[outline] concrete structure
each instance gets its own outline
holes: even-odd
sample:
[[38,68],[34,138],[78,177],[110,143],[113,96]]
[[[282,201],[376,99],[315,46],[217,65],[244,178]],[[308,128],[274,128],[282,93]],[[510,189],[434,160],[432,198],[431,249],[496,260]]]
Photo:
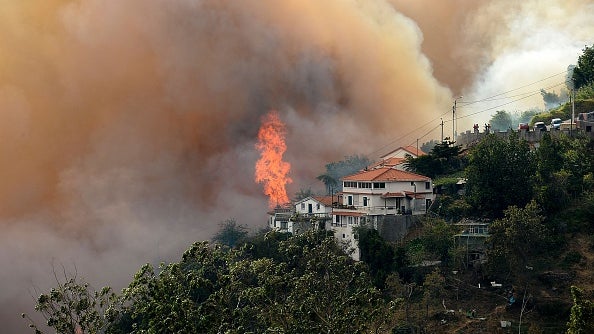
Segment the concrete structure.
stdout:
[[[361,171],[343,178],[343,190],[338,198],[339,202],[334,206],[331,214],[332,220],[326,225],[326,229],[334,230],[336,239],[353,248],[352,258],[359,260],[359,251],[357,245],[356,227],[363,225],[393,234],[390,239],[404,236],[411,224],[411,220],[406,218],[390,219],[386,216],[399,216],[403,217],[426,213],[429,207],[434,200],[433,186],[431,178],[389,167],[378,167],[378,168]],[[389,224],[403,224],[403,226],[389,228]]]
[[486,246],[485,242],[489,235],[488,224],[486,223],[473,221],[465,219],[455,225],[461,227],[461,232],[455,235],[454,238],[456,245],[465,248],[465,257],[466,267],[482,263],[486,260]]
[[[456,144],[466,148],[472,147],[481,141],[487,134],[492,133],[501,138],[508,139],[512,133],[517,133],[520,139],[526,140],[531,145],[534,147],[538,147],[543,135],[548,134],[554,137],[564,135],[570,135],[570,131],[564,127],[560,130],[548,131],[533,131],[521,130],[519,131],[513,130],[493,132],[473,132],[469,130],[464,133],[459,134],[457,140]],[[594,137],[594,131],[592,131],[594,123],[583,122],[580,124],[583,128],[574,128],[574,134],[584,134]]]

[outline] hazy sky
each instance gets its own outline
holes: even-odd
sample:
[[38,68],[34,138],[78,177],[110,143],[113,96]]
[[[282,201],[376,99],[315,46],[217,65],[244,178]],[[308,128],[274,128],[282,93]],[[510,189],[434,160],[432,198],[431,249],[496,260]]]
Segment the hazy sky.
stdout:
[[[539,89],[561,89],[567,66],[576,62],[584,46],[592,44],[594,8],[590,0],[502,1],[310,0],[169,0],[51,0],[5,1],[0,6],[0,243],[0,322],[5,333],[23,333],[27,325],[18,315],[32,309],[37,291],[53,285],[52,266],[63,266],[96,285],[124,286],[143,263],[177,260],[192,241],[209,239],[222,220],[232,218],[253,228],[265,226],[267,199],[253,176],[258,153],[255,147],[260,117],[274,108],[287,128],[285,160],[291,164],[289,197],[301,188],[324,189],[314,177],[324,172],[324,164],[355,154],[366,154],[372,159],[399,146],[437,138],[440,118],[450,121],[453,98],[461,95],[459,129],[486,121],[495,110],[519,111],[543,105]],[[465,104],[497,95],[500,101]]]

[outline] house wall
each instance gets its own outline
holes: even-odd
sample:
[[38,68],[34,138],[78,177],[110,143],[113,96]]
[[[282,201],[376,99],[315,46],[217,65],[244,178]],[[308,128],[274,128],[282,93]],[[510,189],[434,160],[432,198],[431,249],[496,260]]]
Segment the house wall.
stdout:
[[[431,181],[414,181],[412,186],[410,181],[401,181],[397,182],[385,182],[386,187],[378,189],[343,187],[343,193],[342,204],[348,206],[352,205],[358,210],[368,213],[380,211],[384,211],[384,213],[393,214],[398,213],[398,210],[402,211],[402,206],[405,206],[405,211],[414,210],[416,212],[422,212],[426,211],[426,199],[434,200],[433,186]],[[388,192],[401,192],[406,191],[414,194],[416,189],[416,194],[424,197],[414,200],[407,198],[382,198],[382,195]],[[353,199],[349,203],[349,197]],[[366,202],[364,198],[368,198]],[[393,210],[389,212],[385,210]]]
[[334,232],[334,237],[339,244],[349,253],[354,260],[359,261],[360,259],[360,252],[356,238],[354,232],[353,227],[358,226],[358,225],[331,226],[327,223],[326,229]]
[[[309,213],[315,214],[319,214],[328,213],[330,208],[328,208],[316,200],[310,198],[301,201],[295,204],[295,211],[302,214]],[[312,212],[309,212],[309,208],[311,204]]]
[[395,216],[389,215],[386,216],[378,217],[378,221],[375,224],[379,234],[384,240],[392,242],[401,241],[406,235],[411,227],[419,221],[419,216],[403,215],[397,215]]
[[382,157],[383,159],[392,158],[404,158],[407,156],[405,155],[410,155],[414,157],[416,157],[415,154],[412,153],[402,149],[398,149],[393,152],[387,155]]

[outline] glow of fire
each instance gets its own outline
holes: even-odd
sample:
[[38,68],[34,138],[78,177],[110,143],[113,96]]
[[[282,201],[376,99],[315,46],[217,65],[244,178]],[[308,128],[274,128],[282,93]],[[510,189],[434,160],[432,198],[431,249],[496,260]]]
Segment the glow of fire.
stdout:
[[255,182],[264,184],[264,192],[269,198],[269,207],[273,208],[277,206],[289,203],[289,199],[286,190],[286,184],[293,182],[288,176],[291,167],[289,163],[282,160],[282,156],[286,150],[285,136],[286,132],[285,124],[281,121],[277,111],[271,111],[262,118],[262,123],[258,133],[258,142],[255,147],[260,151],[260,158],[257,162],[255,168]]

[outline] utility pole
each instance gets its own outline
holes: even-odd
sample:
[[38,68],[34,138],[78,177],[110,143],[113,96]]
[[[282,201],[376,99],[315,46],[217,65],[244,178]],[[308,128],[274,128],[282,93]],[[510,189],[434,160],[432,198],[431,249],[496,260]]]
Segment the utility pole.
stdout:
[[416,154],[418,158],[419,156],[419,146],[418,144],[419,140],[417,137],[416,144]]
[[452,117],[452,140],[450,141],[454,142],[456,138],[455,133],[455,120],[456,104],[456,100],[454,100],[454,106],[452,108],[452,112],[453,116]]
[[443,125],[444,126],[443,118],[441,118],[441,140],[442,144],[444,140]]
[[573,135],[573,123],[575,119],[575,91],[572,83],[571,92],[571,122],[569,126],[569,136],[572,137]]
[[453,142],[455,142],[457,138],[456,133],[455,120],[456,120],[455,116],[457,107],[457,100],[462,98],[464,96],[459,96],[454,100],[454,104],[452,109],[453,111],[453,120],[452,118],[453,124],[452,123],[453,130],[453,134],[452,138]]

